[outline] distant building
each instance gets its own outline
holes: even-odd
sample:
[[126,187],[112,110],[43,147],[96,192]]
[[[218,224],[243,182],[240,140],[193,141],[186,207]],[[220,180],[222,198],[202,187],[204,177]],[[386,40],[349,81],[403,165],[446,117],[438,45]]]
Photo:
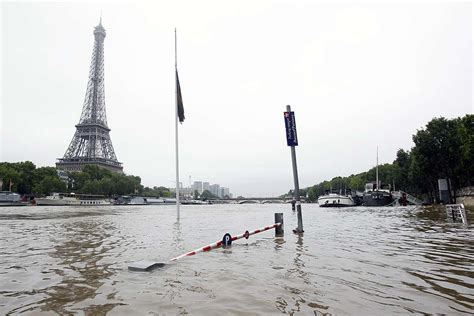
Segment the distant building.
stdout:
[[193,191],[198,191],[199,194],[202,194],[203,190],[203,185],[202,181],[194,181],[193,187]]
[[229,188],[223,188],[223,198],[228,197],[230,197],[230,192]]
[[211,184],[208,182],[198,181],[194,181],[193,185],[189,188],[186,188],[182,189],[184,195],[188,195],[193,196],[195,191],[196,191],[200,194],[202,194],[206,190],[210,192],[214,195],[220,198],[223,198],[227,196],[231,198],[233,196],[232,195],[229,188],[222,187],[218,184]]
[[211,185],[210,186],[210,192],[215,195],[218,196],[219,196],[220,192],[220,185],[218,184],[213,184]]

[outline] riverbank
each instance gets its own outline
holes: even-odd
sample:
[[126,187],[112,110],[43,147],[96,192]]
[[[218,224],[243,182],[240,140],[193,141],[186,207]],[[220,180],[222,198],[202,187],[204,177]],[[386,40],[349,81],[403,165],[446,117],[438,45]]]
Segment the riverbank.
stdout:
[[471,211],[474,211],[474,186],[470,186],[472,187],[466,187],[461,189],[456,192],[456,202],[464,204],[465,208]]

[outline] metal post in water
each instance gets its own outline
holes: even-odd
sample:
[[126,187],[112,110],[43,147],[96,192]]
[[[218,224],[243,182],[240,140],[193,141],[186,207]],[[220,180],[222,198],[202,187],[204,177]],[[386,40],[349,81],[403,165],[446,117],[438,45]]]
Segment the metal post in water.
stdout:
[[177,42],[176,27],[175,29],[175,85],[175,147],[176,169],[176,199],[177,219],[179,222],[180,218],[180,204],[179,171],[179,160],[178,139],[178,86],[177,84],[178,80],[177,75],[178,77],[177,70]]
[[287,145],[291,147],[291,152],[293,171],[294,183],[295,187],[294,192],[294,198],[296,205],[297,210],[298,226],[295,230],[295,232],[300,234],[304,232],[303,228],[300,197],[299,194],[299,184],[297,168],[295,148],[298,145],[296,129],[296,125],[294,116],[294,112],[291,112],[291,106],[287,104],[286,110],[288,110],[284,113],[285,119],[285,123],[287,138]]
[[284,235],[284,228],[283,213],[276,213],[274,214],[275,218],[275,224],[280,223],[282,224],[280,225],[275,227],[275,237],[283,237]]

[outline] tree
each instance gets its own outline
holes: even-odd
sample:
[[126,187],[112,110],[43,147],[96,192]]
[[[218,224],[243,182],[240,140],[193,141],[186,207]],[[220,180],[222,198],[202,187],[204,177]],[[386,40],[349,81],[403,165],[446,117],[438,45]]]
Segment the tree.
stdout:
[[315,202],[317,199],[319,195],[317,189],[317,185],[308,188],[308,200],[312,202]]
[[38,195],[46,195],[50,194],[54,192],[64,192],[66,191],[66,187],[65,183],[60,180],[57,176],[47,176],[41,179],[40,183],[35,184],[32,191]]
[[158,187],[156,187],[156,186],[152,188],[146,187],[143,189],[143,193],[145,196],[154,197],[171,197],[171,193],[169,189],[162,186]]
[[92,165],[85,166],[82,171],[68,174],[69,179],[68,186],[59,179],[56,167],[42,167],[38,168],[30,161],[16,163],[0,162],[0,178],[3,182],[3,188],[9,190],[10,179],[12,183],[12,190],[21,194],[28,194],[33,193],[39,195],[49,194],[53,192],[74,192],[90,194],[98,194],[108,196],[131,194],[138,192],[140,194],[147,193],[147,196],[159,196],[168,197],[172,195],[166,187],[157,187],[145,189],[141,183],[141,177],[116,173],[109,170]]
[[204,190],[200,197],[203,201],[213,199],[218,199],[218,196],[214,195],[214,194],[207,190]]
[[11,163],[0,163],[0,178],[3,182],[3,189],[5,190],[9,190],[10,181],[11,181],[13,185],[11,190],[13,191],[17,191],[18,184],[20,183],[21,176],[20,172],[14,169]]
[[459,177],[459,184],[462,186],[467,186],[474,185],[474,115],[467,115],[459,120],[458,121],[457,132],[459,136],[461,144],[460,151],[460,163],[456,169],[456,173]]
[[356,190],[363,190],[366,182],[360,174],[356,175],[352,175],[349,177],[348,186],[350,188]]
[[455,191],[461,183],[461,179],[457,171],[460,164],[461,166],[461,140],[458,133],[458,124],[457,120],[448,120],[442,117],[433,119],[427,124],[425,129],[418,130],[413,139],[415,146],[413,150],[416,151],[417,164],[421,172],[426,176],[426,180],[430,181],[430,187],[436,191],[437,183],[437,179],[442,178],[448,178],[448,191]]
[[18,184],[16,188],[17,192],[21,194],[30,194],[32,191],[34,183],[34,175],[36,167],[33,163],[29,161],[24,161],[26,162],[22,162],[14,164],[14,165],[16,169],[19,173],[20,174],[20,178]]
[[[379,179],[382,183],[389,184],[395,183],[397,188],[419,196],[423,196],[434,202],[438,197],[438,178],[449,178],[448,185],[453,184],[449,191],[455,191],[458,187],[474,185],[474,115],[469,114],[457,119],[435,118],[426,124],[425,128],[418,130],[413,137],[414,147],[407,151],[399,149],[396,154],[396,158],[392,164],[384,164],[379,166]],[[374,167],[367,171],[347,177],[336,177],[329,181],[325,181],[308,188],[308,198],[312,201],[329,189],[337,190],[344,187],[361,190],[366,182],[374,182],[376,177],[376,168]]]
[[399,149],[396,154],[396,158],[394,162],[395,168],[396,166],[394,177],[394,181],[396,184],[396,188],[406,191],[408,191],[409,182],[408,175],[409,170],[410,166],[410,153],[401,149]]
[[100,188],[99,181],[95,179],[91,180],[86,181],[82,188],[80,188],[79,193],[84,194],[91,194],[98,195],[102,192],[100,192]]

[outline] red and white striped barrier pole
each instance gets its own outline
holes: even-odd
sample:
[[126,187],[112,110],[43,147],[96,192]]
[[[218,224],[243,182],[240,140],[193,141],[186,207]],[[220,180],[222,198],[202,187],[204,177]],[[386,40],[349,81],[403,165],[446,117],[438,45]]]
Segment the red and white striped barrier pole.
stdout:
[[[175,261],[181,259],[181,258],[194,255],[200,252],[206,252],[211,250],[222,246],[223,242],[222,240],[221,240],[200,248],[194,250],[171,259],[168,261]],[[235,236],[231,237],[231,240],[234,241],[245,237],[247,239],[252,235],[266,231],[277,227],[283,224],[277,223],[270,226],[262,227],[264,228],[257,229],[251,232],[247,231],[240,235]]]

